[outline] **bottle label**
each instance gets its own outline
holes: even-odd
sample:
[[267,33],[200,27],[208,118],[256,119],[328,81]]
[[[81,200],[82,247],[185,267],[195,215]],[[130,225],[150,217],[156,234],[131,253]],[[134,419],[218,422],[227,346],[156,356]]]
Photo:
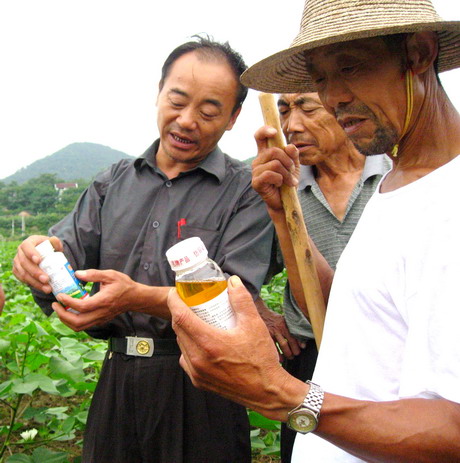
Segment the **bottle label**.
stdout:
[[88,296],[88,293],[80,286],[80,282],[76,277],[74,271],[71,266],[67,261],[64,265],[43,265],[43,269],[48,275],[50,279],[50,283],[54,296],[60,293],[64,293],[74,298],[82,299]]
[[203,321],[215,327],[222,329],[232,329],[235,325],[235,318],[233,310],[230,305],[228,297],[228,292],[226,288],[216,297],[202,304],[190,307]]

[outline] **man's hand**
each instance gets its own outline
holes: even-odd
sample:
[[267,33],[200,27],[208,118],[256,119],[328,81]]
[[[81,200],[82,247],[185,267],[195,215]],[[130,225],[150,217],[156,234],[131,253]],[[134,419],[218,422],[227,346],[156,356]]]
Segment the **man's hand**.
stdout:
[[[75,331],[81,331],[108,322],[120,314],[130,311],[138,311],[166,318],[170,318],[166,302],[169,287],[152,287],[135,282],[129,276],[114,270],[91,270],[78,271],[74,274],[82,281],[100,282],[100,290],[92,296],[84,299],[76,299],[62,293],[57,296],[61,304],[55,302],[52,306],[61,321]],[[80,313],[74,314],[63,307],[68,307]]]
[[[79,331],[87,329],[95,325],[99,325],[107,322],[111,320],[121,313],[130,310],[136,290],[136,283],[128,276],[120,272],[112,270],[92,270],[77,271],[76,276],[82,281],[100,282],[100,291],[91,297],[80,299],[74,298],[62,293],[58,295],[58,299],[61,303],[53,303],[53,308],[61,320],[65,324],[75,331]],[[66,310],[63,306],[72,308],[80,314],[75,314]]]
[[13,272],[18,280],[30,286],[47,294],[51,293],[52,289],[49,283],[49,277],[38,267],[41,260],[40,254],[36,250],[34,247],[46,240],[50,240],[54,250],[62,252],[63,246],[60,240],[56,237],[51,237],[39,235],[32,235],[26,239],[19,245],[16,256],[13,261]]
[[258,314],[251,296],[237,276],[230,277],[228,286],[230,302],[235,311],[237,322],[236,327],[229,330],[223,330],[212,327],[197,317],[183,302],[174,289],[169,292],[168,303],[173,319],[173,325],[182,353],[180,363],[190,377],[195,386],[212,391],[262,413],[273,419],[286,419],[287,411],[302,402],[308,388],[305,384],[289,375],[280,365],[277,350],[264,323]]
[[259,314],[267,327],[272,338],[275,343],[281,351],[280,356],[280,361],[283,361],[284,357],[291,359],[300,354],[301,349],[306,346],[292,336],[287,326],[284,316],[269,309],[265,304],[263,300],[259,297],[255,302]]
[[268,140],[273,138],[276,134],[276,129],[268,126],[263,126],[254,134],[258,149],[258,153],[256,158],[252,164],[253,176],[252,185],[266,203],[268,207],[274,210],[282,210],[282,204],[279,188],[284,184],[288,186],[297,186],[300,172],[300,166],[298,152],[297,148],[293,145],[289,145],[282,149],[268,146]]

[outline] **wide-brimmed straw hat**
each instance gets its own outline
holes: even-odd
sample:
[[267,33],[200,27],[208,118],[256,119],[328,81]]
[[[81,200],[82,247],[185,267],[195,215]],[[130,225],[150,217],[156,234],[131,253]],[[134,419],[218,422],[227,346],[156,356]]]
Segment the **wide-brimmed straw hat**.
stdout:
[[437,14],[430,0],[306,0],[299,32],[289,48],[275,54],[253,65],[241,76],[242,83],[250,88],[271,93],[297,93],[315,90],[306,68],[305,52],[326,45],[359,39],[393,34],[426,31],[437,31],[439,38],[438,72],[442,72],[460,67],[460,21],[445,21]]

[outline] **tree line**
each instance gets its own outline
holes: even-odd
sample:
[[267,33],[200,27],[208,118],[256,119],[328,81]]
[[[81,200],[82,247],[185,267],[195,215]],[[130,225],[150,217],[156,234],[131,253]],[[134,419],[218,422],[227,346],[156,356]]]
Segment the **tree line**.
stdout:
[[78,187],[68,189],[60,192],[54,187],[58,183],[65,182],[55,174],[43,174],[20,184],[16,182],[8,183],[0,182],[0,234],[5,238],[10,237],[17,238],[21,236],[36,233],[46,233],[49,226],[58,221],[72,210],[77,200],[88,184],[88,180],[77,180]]

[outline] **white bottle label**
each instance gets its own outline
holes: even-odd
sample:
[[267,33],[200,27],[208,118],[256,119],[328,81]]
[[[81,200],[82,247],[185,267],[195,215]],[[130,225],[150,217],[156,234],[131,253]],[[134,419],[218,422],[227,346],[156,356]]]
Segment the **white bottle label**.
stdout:
[[226,289],[216,297],[205,303],[190,307],[194,312],[197,315],[205,322],[215,327],[222,329],[230,329],[234,327],[236,323],[234,313],[229,302],[227,289]]

